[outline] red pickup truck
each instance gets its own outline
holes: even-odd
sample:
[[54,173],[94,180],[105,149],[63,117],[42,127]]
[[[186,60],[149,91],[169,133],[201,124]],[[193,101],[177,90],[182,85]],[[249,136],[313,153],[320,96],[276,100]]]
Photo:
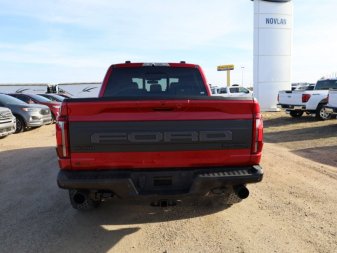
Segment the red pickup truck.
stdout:
[[176,200],[186,197],[201,198],[221,198],[226,205],[230,205],[248,197],[249,193],[246,184],[262,181],[263,171],[259,165],[263,143],[263,126],[259,106],[254,98],[238,97],[240,98],[212,96],[201,68],[197,65],[184,63],[128,63],[112,65],[108,70],[102,85],[98,98],[65,99],[56,125],[57,152],[60,169],[57,180],[59,188],[69,189],[70,201],[75,209],[83,210],[97,207],[104,199],[112,197],[146,199],[155,205],[173,205]]

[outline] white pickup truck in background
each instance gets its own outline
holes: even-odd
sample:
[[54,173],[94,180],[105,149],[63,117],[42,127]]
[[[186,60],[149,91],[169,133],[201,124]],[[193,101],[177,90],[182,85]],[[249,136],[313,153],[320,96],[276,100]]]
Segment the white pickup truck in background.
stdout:
[[337,115],[337,90],[330,90],[328,94],[328,101],[327,105],[324,106],[326,114],[327,113],[333,115]]
[[278,96],[278,108],[284,109],[293,117],[298,118],[302,116],[304,112],[309,115],[315,116],[317,119],[324,120],[328,119],[332,116],[323,108],[327,104],[327,100],[329,89],[337,89],[337,79],[322,79],[316,82],[314,90],[309,90],[279,91]]

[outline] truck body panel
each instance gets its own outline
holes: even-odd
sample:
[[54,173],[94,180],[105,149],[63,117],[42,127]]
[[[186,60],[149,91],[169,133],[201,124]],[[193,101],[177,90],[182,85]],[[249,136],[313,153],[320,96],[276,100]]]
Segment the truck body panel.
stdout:
[[325,107],[325,111],[330,114],[335,115],[337,114],[337,90],[330,90],[328,96],[328,102],[326,106]]
[[280,91],[279,94],[279,104],[284,105],[286,105],[301,106],[305,104],[302,101],[302,97],[303,91],[297,90],[293,90],[295,91]]
[[[217,166],[226,164],[231,165],[248,165],[251,159],[251,151],[253,128],[253,100],[240,100],[241,107],[237,108],[238,100],[214,99],[209,98],[208,100],[194,101],[185,100],[161,101],[129,101],[105,102],[98,99],[91,102],[82,102],[78,100],[70,100],[65,103],[68,112],[70,148],[71,152],[70,156],[72,169],[105,168],[103,169],[133,168],[162,167]],[[108,152],[109,156],[104,157]],[[164,111],[159,109],[164,107]],[[198,155],[203,155],[203,159]],[[214,155],[210,155],[213,151]]]

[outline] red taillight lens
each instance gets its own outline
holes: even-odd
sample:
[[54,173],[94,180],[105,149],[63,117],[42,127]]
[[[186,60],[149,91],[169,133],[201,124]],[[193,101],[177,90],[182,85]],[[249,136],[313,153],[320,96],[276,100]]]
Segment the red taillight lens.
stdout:
[[256,154],[261,152],[263,147],[263,122],[258,103],[255,101],[256,104],[254,108],[254,113],[253,132],[252,153]]
[[261,118],[257,118],[255,121],[255,129],[254,133],[253,142],[252,153],[259,153],[262,151],[263,143],[263,122]]
[[58,157],[62,158],[66,158],[69,157],[68,133],[68,122],[66,114],[67,112],[66,104],[62,102],[60,113],[56,123],[56,138],[57,146],[56,148]]
[[302,101],[303,103],[308,102],[309,98],[310,100],[311,95],[309,94],[302,94]]
[[68,149],[69,151],[68,144],[68,123],[64,121],[60,121],[60,116],[59,119],[56,124],[56,130],[57,148],[57,153],[60,158],[65,158],[69,156]]

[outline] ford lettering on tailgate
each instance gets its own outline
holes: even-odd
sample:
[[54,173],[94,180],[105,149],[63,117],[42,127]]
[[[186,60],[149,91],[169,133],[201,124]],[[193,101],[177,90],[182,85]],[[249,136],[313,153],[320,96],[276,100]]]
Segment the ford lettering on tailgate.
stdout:
[[170,142],[180,142],[185,141],[198,142],[221,141],[227,141],[232,140],[232,131],[176,131],[168,132],[147,132],[115,133],[96,133],[91,136],[91,142],[98,144],[104,144],[120,142],[141,143],[147,143]]
[[183,121],[155,121],[133,122],[71,122],[70,127],[70,144],[72,152],[146,152],[196,150],[212,150],[235,149],[248,149],[251,147],[252,129],[252,124],[251,120],[215,120],[197,121],[199,120]]

